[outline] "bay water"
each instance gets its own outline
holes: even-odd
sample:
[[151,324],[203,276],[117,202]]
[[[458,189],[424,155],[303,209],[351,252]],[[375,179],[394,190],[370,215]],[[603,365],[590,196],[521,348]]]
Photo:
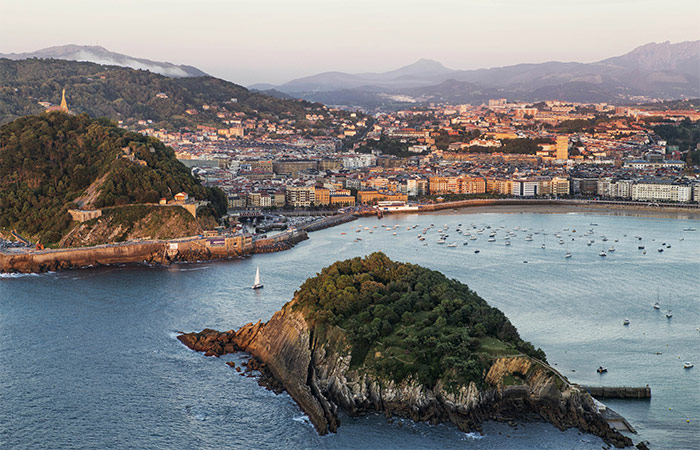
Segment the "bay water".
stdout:
[[[1,275],[0,280],[0,448],[352,448],[601,449],[602,440],[574,429],[563,432],[546,423],[523,423],[515,427],[500,423],[485,423],[483,433],[464,433],[449,425],[434,426],[376,415],[357,418],[342,416],[338,433],[320,437],[288,394],[277,395],[258,386],[255,379],[241,376],[223,363],[228,360],[243,361],[243,354],[211,359],[183,347],[175,337],[179,331],[198,331],[204,328],[235,329],[248,322],[267,319],[287,301],[302,282],[336,260],[382,251],[393,259],[424,265],[465,283],[509,317],[524,338],[546,352],[549,362],[573,382],[598,386],[651,386],[651,400],[605,400],[606,404],[627,418],[638,432],[633,441],[649,441],[654,448],[700,449],[700,231],[682,231],[700,227],[698,220],[595,213],[538,214],[534,213],[471,213],[452,211],[444,213],[367,218],[314,233],[292,250],[232,261],[172,265],[168,267],[123,266],[34,275]],[[258,265],[265,288],[255,291],[250,288]],[[459,226],[478,238],[474,241],[455,231]],[[448,236],[445,244],[438,244],[440,227]],[[699,367],[684,370],[683,362],[694,361]],[[416,238],[423,228],[430,228],[422,242]],[[604,375],[595,371],[601,364],[609,369]],[[495,242],[488,242],[488,233],[496,230]],[[503,240],[512,231],[511,246]],[[658,296],[661,310],[652,308]]]

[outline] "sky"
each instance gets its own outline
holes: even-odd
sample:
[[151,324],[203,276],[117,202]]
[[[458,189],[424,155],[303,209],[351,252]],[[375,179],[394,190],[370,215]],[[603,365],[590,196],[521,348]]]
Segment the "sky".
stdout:
[[23,52],[64,44],[100,45],[112,51],[142,58],[196,66],[208,73],[240,84],[269,83],[280,84],[292,79],[325,71],[362,72],[382,72],[404,66],[422,58],[434,59],[453,69],[471,69],[557,60],[591,62],[622,54],[649,42],[700,40],[700,1],[694,0],[297,0],[0,0],[0,53]]

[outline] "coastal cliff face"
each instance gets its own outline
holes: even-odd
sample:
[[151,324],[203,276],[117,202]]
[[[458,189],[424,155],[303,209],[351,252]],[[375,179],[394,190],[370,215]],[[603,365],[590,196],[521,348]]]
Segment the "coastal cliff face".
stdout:
[[266,323],[249,323],[237,331],[219,332],[212,330],[180,335],[179,339],[190,348],[215,356],[244,350],[264,364],[274,378],[281,384],[309,417],[319,433],[335,432],[339,424],[337,413],[340,407],[353,417],[374,411],[431,423],[451,422],[464,431],[479,430],[484,420],[509,421],[540,417],[562,430],[573,427],[598,436],[617,447],[631,446],[632,441],[611,428],[598,413],[590,395],[573,385],[545,363],[523,355],[500,357],[494,360],[484,377],[481,388],[476,383],[458,384],[439,381],[432,387],[425,386],[412,377],[396,382],[364,366],[351,368],[351,348],[342,329],[335,327],[317,327],[310,325],[303,311],[294,307],[295,300],[287,304]]
[[63,237],[59,244],[62,248],[91,246],[132,240],[145,239],[163,240],[198,235],[205,229],[213,229],[218,223],[210,216],[205,216],[197,220],[188,212],[180,207],[165,207],[146,205],[137,205],[110,209],[105,209],[101,217],[88,222],[77,224]]

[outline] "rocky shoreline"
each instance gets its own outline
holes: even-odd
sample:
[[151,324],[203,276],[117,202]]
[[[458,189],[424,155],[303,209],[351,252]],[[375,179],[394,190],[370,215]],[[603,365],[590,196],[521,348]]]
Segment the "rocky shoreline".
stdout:
[[[446,386],[441,383],[430,389],[411,380],[396,383],[350,367],[350,355],[343,350],[343,336],[336,330],[317,331],[309,328],[301,312],[293,310],[291,301],[267,322],[248,323],[236,331],[219,332],[208,328],[198,333],[183,333],[177,338],[189,348],[215,357],[236,352],[245,352],[251,355],[252,364],[261,370],[260,384],[278,390],[283,387],[307,415],[320,435],[336,431],[339,425],[338,412],[341,408],[352,417],[370,413],[381,413],[429,423],[452,423],[465,432],[480,431],[482,422],[489,420],[513,422],[535,417],[546,421],[561,429],[574,428],[600,437],[608,443],[620,448],[633,445],[631,439],[612,429],[599,413],[590,395],[571,383],[548,365],[525,356],[500,357],[492,365],[485,377],[485,384],[479,389],[473,382],[466,386]],[[514,376],[524,378],[514,384],[504,382]]]

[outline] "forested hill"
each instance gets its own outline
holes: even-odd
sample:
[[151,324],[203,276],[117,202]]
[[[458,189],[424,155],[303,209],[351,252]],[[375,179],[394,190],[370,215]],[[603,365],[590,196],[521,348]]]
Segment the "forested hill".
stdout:
[[226,196],[218,189],[204,187],[175,157],[173,150],[154,138],[124,130],[105,119],[92,119],[86,115],[70,115],[58,112],[20,118],[0,127],[0,230],[13,230],[46,244],[57,243],[69,230],[72,224],[67,211],[78,203],[84,208],[100,208],[129,204],[158,202],[160,198],[172,199],[175,193],[184,191],[191,197],[212,202],[211,215],[218,216],[226,211]]
[[502,312],[493,307],[462,283],[449,279],[442,274],[416,265],[392,261],[385,254],[378,252],[365,257],[336,262],[305,282],[296,293],[292,308],[304,312],[307,321],[317,330],[338,326],[352,346],[350,369],[363,366],[368,370],[398,382],[412,376],[431,389],[438,380],[449,383],[467,384],[472,381],[480,385],[494,357],[502,355],[522,353],[544,360],[544,351],[521,339],[516,329]]
[[[87,62],[43,59],[16,60],[0,59],[0,123],[5,123],[21,116],[42,112],[45,108],[39,102],[60,103],[62,89],[66,87],[69,108],[75,113],[86,113],[93,117],[106,117],[113,120],[152,120],[156,126],[169,129],[200,124],[218,126],[224,125],[221,116],[244,112],[244,117],[251,118],[265,117],[273,122],[284,119],[293,119],[304,122],[306,114],[320,114],[324,109],[323,105],[297,100],[286,100],[250,91],[242,86],[212,77],[170,78],[146,71],[114,66],[105,66]],[[323,124],[307,124],[309,128],[323,127]]]

